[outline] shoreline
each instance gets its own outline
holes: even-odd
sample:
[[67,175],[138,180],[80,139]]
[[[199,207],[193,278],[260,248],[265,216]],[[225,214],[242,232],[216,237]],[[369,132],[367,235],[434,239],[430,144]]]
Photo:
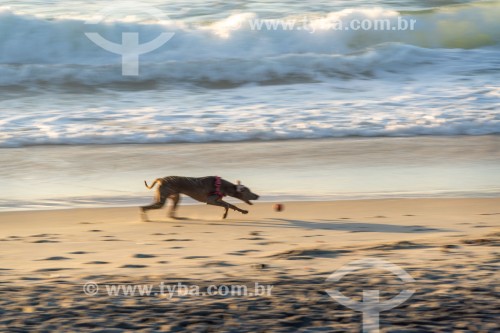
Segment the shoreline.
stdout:
[[274,142],[137,145],[41,147],[8,149],[9,154],[0,154],[0,183],[10,192],[0,191],[0,210],[32,209],[33,205],[45,208],[76,206],[90,206],[131,205],[150,201],[153,193],[144,188],[143,181],[171,175],[203,176],[218,175],[234,183],[238,179],[266,200],[329,200],[392,197],[465,197],[500,195],[500,136],[479,137],[423,137],[418,140],[411,138],[375,138],[300,140]]
[[[320,203],[343,202],[383,201],[388,200],[449,200],[500,199],[500,192],[495,191],[490,193],[484,193],[472,192],[469,194],[458,193],[454,195],[435,193],[419,193],[403,195],[394,193],[388,194],[373,194],[373,196],[365,194],[359,196],[333,197],[307,197],[284,195],[275,195],[271,197],[261,198],[254,204],[274,204],[278,202],[282,204],[297,203],[308,203],[315,204]],[[144,198],[140,197],[136,198],[131,198],[128,203],[122,205],[116,204],[93,204],[77,205],[57,206],[43,208],[39,207],[30,208],[24,207],[15,208],[13,207],[6,208],[0,206],[0,214],[9,213],[65,211],[78,210],[120,209],[137,209],[142,205],[150,203],[151,197],[149,196]],[[202,203],[183,195],[182,206],[197,206],[202,207],[208,204]],[[226,198],[226,201],[238,205],[246,205],[242,202],[233,198]],[[168,201],[162,209],[163,210],[167,209]],[[93,198],[86,198],[86,200],[93,200]]]
[[299,142],[334,141],[363,141],[384,140],[413,139],[420,138],[427,139],[446,140],[450,139],[453,140],[473,138],[481,139],[482,138],[500,138],[500,133],[489,133],[491,134],[464,135],[466,134],[448,135],[421,134],[415,135],[377,135],[371,136],[353,135],[310,138],[306,137],[300,138],[287,138],[265,139],[247,139],[231,141],[202,141],[198,142],[194,141],[157,142],[141,142],[131,143],[127,142],[121,143],[86,143],[82,144],[74,143],[66,144],[62,143],[46,144],[27,144],[19,146],[0,146],[0,150],[21,149],[29,149],[38,148],[43,149],[65,147],[86,147],[91,148],[104,147],[113,148],[111,147],[134,146],[140,147],[149,146],[175,146],[184,145],[188,146],[209,145],[217,145],[250,144],[283,143],[294,142],[301,143]]

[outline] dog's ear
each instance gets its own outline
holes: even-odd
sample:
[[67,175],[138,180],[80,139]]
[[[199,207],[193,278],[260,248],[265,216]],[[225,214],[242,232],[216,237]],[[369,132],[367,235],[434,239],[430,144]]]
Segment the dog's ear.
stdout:
[[236,191],[238,192],[242,192],[244,188],[244,187],[245,186],[241,185],[241,181],[239,180],[237,180]]

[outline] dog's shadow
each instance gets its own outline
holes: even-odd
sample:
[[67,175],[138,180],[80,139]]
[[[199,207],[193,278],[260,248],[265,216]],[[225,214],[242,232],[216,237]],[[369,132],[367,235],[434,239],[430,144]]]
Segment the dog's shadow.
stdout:
[[396,233],[421,233],[444,232],[455,231],[450,229],[438,228],[434,228],[418,225],[405,225],[391,224],[356,221],[345,222],[344,220],[325,219],[306,221],[308,220],[299,220],[280,218],[272,218],[272,225],[276,226],[278,225],[284,228],[296,228],[314,230],[333,230],[353,232],[373,232]]
[[164,224],[175,223],[183,221],[188,222],[192,222],[195,224],[200,223],[198,224],[209,223],[214,223],[228,221],[230,220],[218,219],[203,219],[197,218],[183,217],[179,217],[171,218],[173,217],[168,217],[164,219],[141,219],[140,222],[147,223],[159,223]]
[[186,217],[170,217],[167,219],[175,221],[189,220],[193,220],[192,218]]
[[194,221],[194,219],[186,217],[176,217],[174,218],[170,217],[162,220],[156,219],[141,219],[140,223],[141,222],[150,223],[164,223],[182,221]]
[[151,223],[174,224],[180,221],[188,222],[188,225],[198,224],[223,225],[238,227],[248,227],[293,228],[309,230],[333,230],[353,232],[374,232],[397,233],[427,233],[453,231],[448,229],[438,228],[433,228],[420,225],[404,225],[377,223],[359,221],[331,220],[327,219],[313,220],[300,220],[280,218],[270,218],[259,221],[255,221],[232,219],[205,219],[185,217],[179,217],[175,218],[169,218],[162,220],[151,220],[145,221]]

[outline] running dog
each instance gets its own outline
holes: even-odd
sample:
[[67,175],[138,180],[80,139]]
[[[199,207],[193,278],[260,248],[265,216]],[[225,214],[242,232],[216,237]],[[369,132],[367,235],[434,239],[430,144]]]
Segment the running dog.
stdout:
[[224,220],[227,216],[229,207],[230,208],[243,214],[247,214],[249,212],[222,200],[224,196],[229,196],[237,198],[252,206],[251,200],[256,200],[260,197],[256,194],[252,193],[250,189],[243,185],[238,181],[236,185],[217,176],[212,176],[196,178],[192,177],[169,176],[164,178],[158,178],[149,186],[146,181],[144,183],[148,189],[152,189],[158,184],[156,191],[155,200],[153,204],[141,207],[141,215],[143,220],[147,221],[146,211],[162,208],[170,197],[172,204],[169,213],[170,218],[175,218],[176,210],[180,200],[180,195],[184,194],[198,201],[217,206],[223,207],[225,211],[223,215]]

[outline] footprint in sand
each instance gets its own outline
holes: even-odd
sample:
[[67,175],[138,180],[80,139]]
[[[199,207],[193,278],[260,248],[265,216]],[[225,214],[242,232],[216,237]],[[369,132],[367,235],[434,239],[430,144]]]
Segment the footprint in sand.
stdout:
[[446,244],[441,247],[441,250],[444,252],[451,252],[451,250],[460,248],[460,246],[459,245],[451,244]]
[[18,279],[25,281],[38,281],[43,280],[46,278],[42,277],[21,277]]
[[78,254],[76,255],[87,254],[91,253],[93,252],[79,251],[75,251],[73,252],[69,252],[69,254]]
[[92,230],[88,230],[88,232],[102,232],[102,230],[96,229],[90,229]]
[[124,265],[119,268],[144,268],[148,267],[147,265],[143,265],[131,264],[126,264],[128,265]]
[[11,241],[17,241],[22,239],[20,238],[19,238],[16,236],[8,236],[10,237],[0,239],[0,241],[6,241],[4,242]]
[[177,246],[172,246],[174,247],[170,247],[170,249],[182,249],[185,247]]
[[32,243],[59,243],[59,241],[51,240],[39,240],[31,242]]
[[280,244],[285,242],[277,241],[266,241],[268,242],[264,242],[254,243],[257,245],[261,245],[263,246],[275,244]]
[[225,267],[236,266],[236,265],[229,263],[225,261],[211,261],[201,265],[204,267]]
[[28,237],[33,237],[38,238],[45,237],[58,236],[61,234],[34,234],[36,235],[32,235]]
[[241,237],[243,238],[238,238],[238,240],[266,240],[265,238],[259,237]]
[[75,269],[73,268],[42,268],[44,269],[39,269],[35,271],[38,272],[55,272],[59,271],[68,270]]
[[153,258],[157,257],[156,255],[148,254],[136,254],[132,256],[135,258],[139,258],[143,259],[148,258]]
[[382,250],[386,251],[395,250],[416,249],[421,249],[428,248],[432,247],[428,245],[423,243],[417,243],[409,241],[399,241],[399,242],[388,244],[384,244],[376,246],[369,248],[371,250]]
[[102,261],[93,261],[89,262],[84,263],[86,264],[97,265],[106,264],[110,264],[110,262]]
[[477,245],[496,246],[500,245],[500,241],[499,239],[489,238],[479,238],[477,239],[469,239],[461,240],[461,243],[469,245]]
[[191,239],[180,239],[173,238],[169,239],[166,239],[162,241],[169,242],[175,242],[178,241],[176,242],[184,241],[182,242],[187,241],[194,241]]
[[158,261],[157,263],[162,264],[166,264],[170,262],[168,261]]
[[282,251],[269,256],[267,257],[279,259],[294,260],[308,260],[314,258],[334,258],[352,252],[349,250],[333,250],[314,248],[309,249],[298,249]]
[[246,250],[241,250],[228,253],[229,255],[242,256],[246,255],[247,253],[258,252],[262,252],[259,250],[250,249]]
[[183,259],[199,259],[210,258],[210,256],[185,256],[187,257],[183,257]]
[[35,261],[54,261],[67,260],[71,260],[72,258],[65,257],[61,256],[52,256],[54,257],[50,257],[43,259],[39,259]]
[[113,235],[104,235],[100,237],[105,238],[107,239],[100,240],[103,241],[123,241],[114,237],[117,237]]

